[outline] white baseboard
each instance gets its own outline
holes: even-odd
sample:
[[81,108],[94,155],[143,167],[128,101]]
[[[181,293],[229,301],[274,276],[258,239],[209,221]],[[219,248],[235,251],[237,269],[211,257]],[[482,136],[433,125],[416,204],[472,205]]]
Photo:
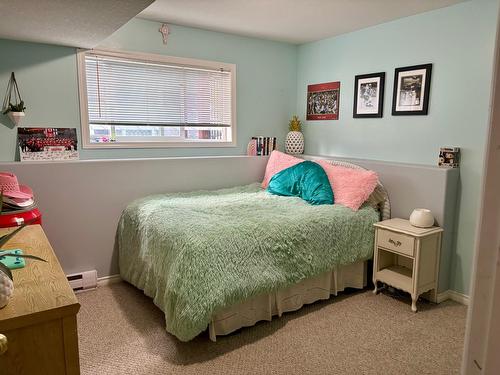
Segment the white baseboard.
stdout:
[[122,280],[119,274],[114,274],[116,275],[112,275],[98,278],[97,281],[97,287],[104,286],[116,283],[123,281]]
[[468,306],[469,304],[469,296],[455,291],[453,290],[448,290],[446,291],[438,294],[437,297],[437,303],[440,303],[444,301],[449,299],[464,305]]

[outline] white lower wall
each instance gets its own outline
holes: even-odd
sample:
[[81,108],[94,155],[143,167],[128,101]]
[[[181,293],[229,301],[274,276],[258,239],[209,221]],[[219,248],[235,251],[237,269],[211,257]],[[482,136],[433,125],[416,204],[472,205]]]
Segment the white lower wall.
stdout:
[[391,206],[391,217],[396,217],[408,219],[414,208],[426,208],[431,210],[436,220],[436,224],[444,228],[440,262],[439,283],[439,291],[443,292],[450,289],[450,277],[453,277],[450,268],[455,256],[456,242],[457,235],[456,230],[456,206],[459,187],[459,176],[460,170],[456,168],[441,168],[431,165],[421,165],[358,159],[350,159],[333,156],[323,156],[303,155],[307,159],[333,159],[347,161],[377,172],[378,176],[388,193]]
[[[158,193],[215,189],[247,184],[262,180],[268,157],[226,156],[221,157],[201,157],[148,159],[92,160],[70,162],[18,163],[0,163],[0,171],[10,171],[16,174],[21,183],[29,185],[34,189],[36,199],[43,216],[43,227],[64,269],[67,274],[94,269],[98,270],[98,278],[119,273],[114,243],[116,227],[122,210],[134,199]],[[454,255],[455,223],[455,211],[459,169],[444,169],[432,166],[383,162],[355,159],[342,159],[376,171],[389,194],[393,217],[407,218],[415,207],[423,207],[431,209],[438,223],[445,229],[440,267],[439,292],[449,290],[450,266]],[[304,155],[305,158],[313,159],[318,157]]]
[[262,180],[268,157],[229,156],[223,157],[169,158],[155,159],[93,160],[69,162],[33,163],[0,163],[0,171],[11,171],[17,175],[20,183],[29,185],[33,188],[38,205],[43,215],[43,227],[63,267],[64,271],[68,274],[96,268],[99,277],[118,274],[117,255],[113,250],[116,227],[122,211],[128,203],[137,198],[157,193],[213,189],[247,184]]

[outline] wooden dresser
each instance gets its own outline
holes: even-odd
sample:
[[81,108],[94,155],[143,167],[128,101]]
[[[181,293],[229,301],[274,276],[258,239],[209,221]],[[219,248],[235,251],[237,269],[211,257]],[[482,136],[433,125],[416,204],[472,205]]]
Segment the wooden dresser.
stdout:
[[[33,225],[25,228],[8,242],[2,249],[20,248],[27,254],[36,255],[48,261],[48,263],[26,259],[26,268],[13,270],[14,286],[14,293],[8,305],[0,310],[0,333],[7,338],[7,351],[0,356],[0,374],[5,375],[79,374],[78,340],[76,315],[80,306],[53,251],[40,225]],[[0,235],[4,234],[11,229],[0,229]]]

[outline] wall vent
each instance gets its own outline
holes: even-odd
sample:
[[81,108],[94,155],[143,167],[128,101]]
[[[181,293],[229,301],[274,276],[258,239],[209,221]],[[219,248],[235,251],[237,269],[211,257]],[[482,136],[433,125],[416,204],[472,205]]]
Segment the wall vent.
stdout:
[[84,290],[95,289],[97,286],[97,270],[92,270],[90,271],[86,271],[84,272],[67,275],[68,280],[70,285],[75,292],[86,291]]

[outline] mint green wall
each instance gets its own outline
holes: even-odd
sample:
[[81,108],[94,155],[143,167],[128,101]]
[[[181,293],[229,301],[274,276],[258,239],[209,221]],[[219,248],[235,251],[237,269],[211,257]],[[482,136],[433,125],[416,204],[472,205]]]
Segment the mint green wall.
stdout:
[[[0,93],[2,102],[11,71],[15,72],[22,96],[27,106],[25,122],[22,124],[28,126],[79,127],[79,114],[77,84],[75,53],[74,49],[41,44],[27,43],[0,39]],[[0,114],[0,161],[13,161],[16,153],[16,142],[17,128],[13,126],[8,117]]]
[[[292,45],[172,25],[168,46],[162,44],[158,23],[134,19],[102,43],[102,47],[222,61],[237,64],[237,94],[238,148],[177,149],[81,150],[82,158],[107,158],[244,154],[248,138],[256,134],[277,136],[283,141],[289,116],[295,112],[304,117],[306,88],[307,84],[341,80],[341,97],[340,120],[334,121],[305,122],[306,153],[428,164],[435,164],[439,147],[448,145],[462,147],[460,199],[456,241],[456,252],[451,265],[451,288],[460,292],[468,293],[476,224],[478,212],[489,104],[494,42],[498,10],[498,0],[473,0],[450,7],[402,19],[337,37],[296,47]],[[28,108],[24,126],[80,127],[75,49],[64,47],[0,40],[0,94],[4,92],[10,72],[15,71]],[[395,117],[390,116],[394,68],[428,62],[434,63],[429,116]],[[355,75],[380,71],[387,72],[384,119],[352,119],[353,80]],[[0,116],[0,161],[10,161],[15,159],[16,130],[5,116]]]
[[[109,38],[100,47],[220,61],[237,64],[237,138],[238,144],[236,148],[210,148],[132,149],[110,150],[81,150],[81,158],[89,159],[97,158],[147,157],[209,155],[239,155],[245,152],[249,138],[254,135],[278,136],[282,143],[287,130],[288,119],[295,110],[296,96],[296,46],[288,44],[207,31],[173,25],[167,46],[163,45],[158,23],[137,19],[133,19]],[[23,126],[62,127],[75,127],[80,130],[77,74],[75,49],[41,44],[26,43],[0,39],[0,94],[4,93],[11,70],[15,71],[22,94],[28,108]],[[8,117],[0,115],[0,161],[15,161],[16,145],[16,128],[12,128]]]
[[[336,37],[300,46],[298,51],[297,112],[303,119],[305,115],[307,84],[341,80],[340,120],[336,121],[309,121],[303,127],[306,143],[306,153],[436,165],[440,146],[460,146],[462,151],[460,196],[455,255],[451,265],[451,289],[468,294],[480,194],[492,75],[493,56],[498,8],[498,0],[475,0],[446,8],[410,17]],[[433,63],[429,116],[391,116],[394,68],[422,63]],[[380,119],[352,119],[354,75],[386,71],[386,92],[384,104],[384,117]]]

